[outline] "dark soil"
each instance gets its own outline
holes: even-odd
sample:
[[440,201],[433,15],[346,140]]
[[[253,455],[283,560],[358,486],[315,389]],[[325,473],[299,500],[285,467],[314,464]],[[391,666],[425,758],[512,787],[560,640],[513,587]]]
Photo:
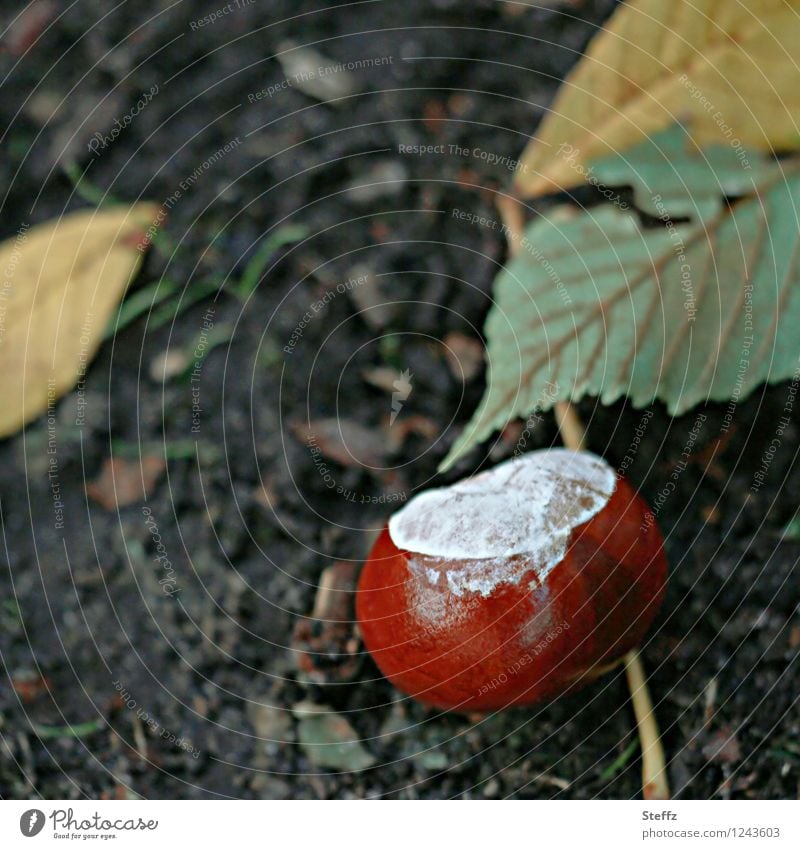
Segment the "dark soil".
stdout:
[[[398,499],[427,484],[482,395],[482,374],[465,382],[453,375],[440,340],[452,332],[479,339],[495,272],[506,254],[500,229],[456,219],[454,208],[495,220],[493,200],[562,78],[615,3],[575,2],[558,9],[527,9],[499,2],[381,1],[344,5],[257,0],[204,27],[193,26],[214,4],[120,4],[78,0],[61,14],[48,1],[13,26],[0,59],[3,76],[2,235],[87,205],[90,191],[165,204],[198,167],[201,172],[180,195],[134,286],[139,290],[162,278],[201,298],[155,330],[144,314],[104,344],[86,376],[86,423],[76,427],[76,392],[56,407],[56,445],[65,527],[56,527],[44,419],[1,443],[0,645],[4,674],[0,690],[0,794],[5,797],[409,797],[632,798],[641,793],[640,762],[624,678],[619,672],[554,705],[483,718],[436,714],[401,697],[365,658],[351,682],[301,674],[289,646],[295,622],[312,611],[320,572],[336,558],[359,559]],[[787,384],[761,389],[737,407],[726,432],[726,405],[710,405],[688,464],[658,513],[672,565],[668,600],[643,650],[676,792],[682,797],[796,798],[800,781],[798,527],[797,409],[780,439],[759,492],[748,494],[787,400]],[[324,705],[347,717],[376,765],[361,771],[324,769],[310,760],[292,707],[302,700]],[[675,420],[655,405],[627,474],[653,504],[678,465],[699,411]],[[360,91],[324,104],[292,84],[274,55],[287,40],[312,46],[334,62],[390,58],[352,71]],[[140,503],[109,510],[85,493],[110,456],[131,462],[152,454],[167,458],[166,472],[148,496],[149,525]],[[590,400],[580,405],[593,449],[616,465],[624,463],[643,413],[620,403],[604,409]],[[307,228],[305,239],[280,247],[249,298],[233,294],[260,243],[289,224]],[[364,380],[377,367],[411,370],[413,389],[390,428],[391,393]],[[193,352],[211,306],[213,329],[197,385],[183,372],[163,379],[165,351],[194,364]],[[511,454],[514,429],[500,441],[472,454],[448,480]],[[107,134],[155,84],[159,91],[113,142],[93,153],[87,147],[94,133]],[[339,417],[345,439],[318,432],[319,455],[311,450],[303,429]],[[167,593],[153,535],[157,527],[179,591]],[[549,414],[535,430],[531,447],[558,443]],[[444,145],[446,153],[401,154],[400,145]],[[328,292],[327,302],[289,343],[308,309]],[[336,285],[365,275],[370,281],[342,295]],[[461,154],[451,145],[491,152],[496,160]],[[87,171],[79,192],[74,174]]]

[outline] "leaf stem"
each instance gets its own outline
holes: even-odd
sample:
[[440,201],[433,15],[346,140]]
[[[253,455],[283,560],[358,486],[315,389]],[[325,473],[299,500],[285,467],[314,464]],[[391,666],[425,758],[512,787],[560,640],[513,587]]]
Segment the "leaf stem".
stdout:
[[559,401],[554,406],[554,414],[563,442],[566,447],[576,451],[582,450],[586,443],[586,431],[575,408],[570,401]]
[[[509,255],[513,257],[518,252],[523,238],[525,217],[523,203],[511,195],[498,194],[496,201],[496,205],[506,237]],[[585,446],[586,438],[585,429],[573,405],[567,401],[561,401],[554,405],[556,421],[565,446],[573,450],[580,450]]]
[[633,649],[624,657],[625,670],[637,723],[642,755],[643,793],[645,800],[665,800],[670,798],[670,791],[667,777],[664,753],[641,659],[637,649]]
[[525,216],[523,203],[512,195],[498,194],[495,202],[503,227],[503,231],[506,237],[508,252],[511,257],[515,256],[520,247],[524,233]]

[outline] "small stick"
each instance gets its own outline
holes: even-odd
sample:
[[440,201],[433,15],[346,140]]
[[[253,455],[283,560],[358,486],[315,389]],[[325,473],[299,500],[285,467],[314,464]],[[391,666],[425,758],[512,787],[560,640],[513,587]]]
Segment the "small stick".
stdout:
[[665,800],[671,798],[666,769],[665,758],[658,727],[647,685],[644,669],[638,650],[633,648],[624,658],[624,662],[627,680],[636,717],[642,755],[643,793],[645,800]]
[[[636,719],[642,754],[643,795],[646,800],[665,800],[670,798],[664,753],[642,663],[638,650],[632,649],[623,659],[629,689]],[[496,203],[507,240],[509,254],[514,257],[520,246],[524,231],[524,209],[521,202],[509,195],[499,195]],[[567,448],[577,451],[586,447],[586,431],[573,404],[562,400],[554,405],[555,418],[564,444]]]
[[[623,659],[629,689],[636,719],[642,757],[643,795],[646,800],[665,800],[670,798],[664,753],[641,658],[637,649],[632,649]],[[586,441],[586,433],[575,408],[570,402],[559,402],[555,407],[555,417],[565,446],[573,450],[582,450]]]
[[581,450],[585,447],[586,439],[585,429],[575,408],[571,402],[561,401],[554,404],[554,411],[556,422],[564,444],[568,448],[577,451]]
[[[632,649],[623,659],[629,689],[636,719],[642,757],[643,796],[647,800],[665,800],[670,798],[664,753],[641,659],[637,649]],[[555,407],[555,417],[565,446],[573,450],[582,450],[586,441],[586,433],[575,408],[570,402],[559,402]]]

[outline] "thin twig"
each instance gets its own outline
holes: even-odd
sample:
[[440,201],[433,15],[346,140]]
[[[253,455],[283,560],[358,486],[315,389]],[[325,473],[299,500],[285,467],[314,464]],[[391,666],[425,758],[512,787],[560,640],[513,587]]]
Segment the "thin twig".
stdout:
[[579,451],[585,447],[586,439],[585,429],[573,404],[567,401],[559,401],[554,406],[554,412],[556,420],[564,445],[572,450]]
[[[649,800],[670,799],[670,793],[667,778],[664,753],[642,663],[638,651],[634,648],[624,658],[627,680],[636,719],[642,754],[643,796]],[[573,405],[568,402],[561,402],[555,405],[556,420],[565,446],[573,450],[581,450],[585,443],[586,436],[584,427]]]
[[668,783],[664,753],[642,663],[638,650],[634,649],[625,656],[624,661],[627,679],[636,718],[642,753],[643,795],[646,800],[665,800],[670,798],[670,791]]

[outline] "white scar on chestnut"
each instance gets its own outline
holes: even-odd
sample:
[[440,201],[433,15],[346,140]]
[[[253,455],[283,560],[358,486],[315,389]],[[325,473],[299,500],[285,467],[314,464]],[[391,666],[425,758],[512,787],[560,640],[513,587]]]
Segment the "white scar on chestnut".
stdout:
[[[499,584],[517,582],[527,573],[534,572],[542,585],[553,568],[564,559],[572,531],[601,511],[615,490],[616,474],[608,462],[588,452],[555,448],[535,451],[513,459],[456,484],[426,491],[416,496],[389,519],[389,533],[396,547],[423,556],[418,565],[410,560],[409,567],[435,586],[443,579],[452,594],[475,593],[488,597]],[[443,564],[456,560],[465,561],[457,570],[437,567],[438,559]]]

